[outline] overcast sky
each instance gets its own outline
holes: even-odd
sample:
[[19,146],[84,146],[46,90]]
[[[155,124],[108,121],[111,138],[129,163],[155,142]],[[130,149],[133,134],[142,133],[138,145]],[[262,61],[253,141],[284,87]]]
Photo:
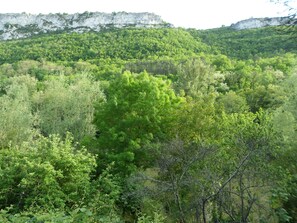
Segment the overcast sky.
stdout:
[[171,23],[176,27],[195,28],[200,29],[220,27],[223,25],[227,26],[238,21],[254,17],[254,18],[263,17],[275,17],[285,15],[284,10],[280,5],[276,5],[267,0],[0,0],[0,4],[3,1],[0,7],[0,13],[26,12],[34,14],[43,13],[43,14],[60,12],[61,13],[70,13],[90,11],[91,12],[117,12],[121,11],[132,12],[152,12],[161,16],[164,21]]

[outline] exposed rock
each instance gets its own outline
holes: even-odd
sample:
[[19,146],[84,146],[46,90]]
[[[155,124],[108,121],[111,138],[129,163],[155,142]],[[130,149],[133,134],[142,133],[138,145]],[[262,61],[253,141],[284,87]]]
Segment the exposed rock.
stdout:
[[249,29],[256,28],[260,28],[270,26],[276,26],[283,25],[288,23],[289,19],[288,17],[276,17],[274,18],[252,18],[245,20],[243,20],[231,25],[231,28],[233,28],[237,30]]
[[80,32],[93,31],[98,32],[103,29],[112,27],[116,28],[131,27],[157,27],[155,28],[172,26],[172,25],[164,22],[161,17],[152,13],[130,13],[122,12],[114,13],[84,12],[86,13],[64,14],[38,14],[38,15],[23,13],[18,13],[0,14],[0,39],[4,40],[24,38],[37,34],[55,32],[63,31],[74,32]]

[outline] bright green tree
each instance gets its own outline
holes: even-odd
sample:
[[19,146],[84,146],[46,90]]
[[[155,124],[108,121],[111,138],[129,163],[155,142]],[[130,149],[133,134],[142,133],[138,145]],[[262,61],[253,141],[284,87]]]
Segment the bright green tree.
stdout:
[[62,209],[66,206],[70,207],[81,202],[87,197],[90,190],[90,175],[95,166],[95,158],[84,149],[75,149],[72,145],[72,141],[71,137],[67,136],[64,142],[57,137],[53,136],[48,139],[42,138],[36,142],[34,146],[4,149],[0,151],[0,179],[0,191],[1,209],[11,206],[17,211],[27,210],[32,207],[47,210]]
[[174,110],[177,109],[181,99],[175,95],[171,87],[171,83],[167,80],[151,76],[145,72],[138,74],[133,74],[129,72],[125,72],[110,83],[110,86],[107,91],[107,99],[106,103],[97,107],[95,117],[95,123],[98,130],[99,156],[106,161],[115,161],[119,172],[131,173],[136,167],[147,166],[150,161],[150,152],[145,150],[144,146],[152,141],[159,139],[160,140],[166,139],[169,131],[170,124],[174,118],[172,115]]

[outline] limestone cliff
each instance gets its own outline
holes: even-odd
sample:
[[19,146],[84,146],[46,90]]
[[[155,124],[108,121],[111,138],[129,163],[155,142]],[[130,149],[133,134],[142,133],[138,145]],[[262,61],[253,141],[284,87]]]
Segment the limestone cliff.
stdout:
[[249,29],[256,28],[260,28],[270,26],[276,26],[283,25],[288,23],[289,19],[288,17],[275,17],[273,18],[252,18],[245,20],[243,20],[231,25],[231,28],[233,28],[237,30]]
[[23,13],[18,13],[0,14],[0,39],[5,40],[29,37],[35,34],[37,34],[63,31],[72,32],[78,32],[93,31],[97,32],[105,28],[109,28],[114,27],[114,28],[133,27],[157,27],[172,26],[169,24],[164,22],[161,17],[152,13],[130,13],[122,12],[114,13],[86,12],[85,13],[65,14],[38,14],[38,15]]

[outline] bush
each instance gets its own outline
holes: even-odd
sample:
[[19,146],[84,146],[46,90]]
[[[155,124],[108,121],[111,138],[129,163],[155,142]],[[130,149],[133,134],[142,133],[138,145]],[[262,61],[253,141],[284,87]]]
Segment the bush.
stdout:
[[0,150],[0,208],[2,209],[12,205],[15,211],[22,211],[33,207],[38,209],[49,210],[54,210],[58,208],[70,207],[78,204],[86,198],[90,189],[90,175],[95,166],[95,157],[87,152],[85,149],[77,149],[72,146],[72,140],[69,134],[63,142],[56,136],[52,136],[48,138],[40,138],[34,146],[27,148],[24,146],[21,148],[12,148]]

